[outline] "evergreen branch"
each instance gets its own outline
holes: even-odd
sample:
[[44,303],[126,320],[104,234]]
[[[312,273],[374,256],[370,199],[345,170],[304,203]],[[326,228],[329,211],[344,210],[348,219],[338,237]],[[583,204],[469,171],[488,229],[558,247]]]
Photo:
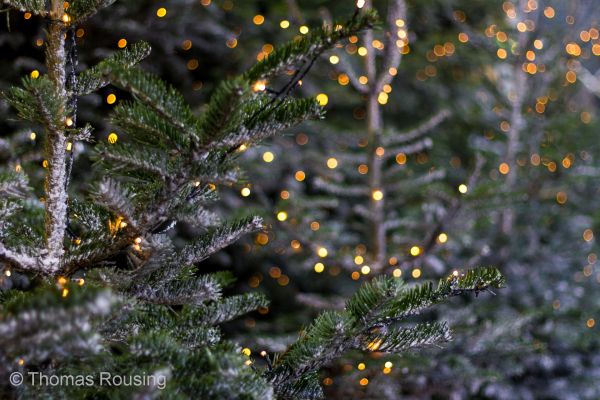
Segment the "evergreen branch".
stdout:
[[250,95],[250,88],[248,83],[244,80],[239,78],[222,82],[211,96],[207,109],[203,114],[199,124],[202,132],[201,144],[206,146],[209,141],[218,140],[226,134],[236,129],[242,122],[243,118],[242,105]]
[[367,10],[357,14],[351,19],[345,23],[341,24],[338,23],[313,30],[313,32],[283,46],[276,50],[263,60],[250,69],[243,75],[248,81],[253,82],[262,79],[268,79],[296,66],[309,61],[317,57],[323,52],[337,42],[341,40],[373,26],[377,21],[377,13],[373,10]]
[[261,293],[245,293],[245,294],[227,297],[218,302],[213,303],[206,307],[203,318],[204,322],[211,325],[215,325],[232,320],[242,315],[256,310],[261,307],[266,307],[269,303],[266,297]]
[[432,323],[421,323],[409,328],[402,328],[392,327],[378,331],[376,330],[368,335],[363,343],[363,350],[368,351],[375,351],[397,353],[406,351],[410,349],[451,341],[451,334],[446,322],[434,322]]
[[28,178],[26,174],[10,170],[8,171],[0,171],[0,195],[8,197],[24,199],[29,192],[28,182]]
[[2,0],[2,3],[8,6],[18,10],[22,12],[30,12],[37,15],[44,17],[48,15],[48,11],[46,7],[46,0]]
[[287,351],[276,358],[272,370],[265,373],[278,393],[286,393],[292,389],[294,384],[304,376],[313,373],[345,351],[352,349],[365,349],[371,351],[403,351],[412,347],[432,344],[450,339],[448,329],[443,323],[421,324],[413,328],[397,329],[393,325],[414,313],[450,297],[469,292],[477,294],[481,291],[504,286],[504,278],[496,268],[481,268],[469,271],[462,275],[454,275],[442,280],[434,291],[431,284],[409,289],[399,280],[389,277],[381,276],[363,285],[355,295],[347,302],[345,311],[327,311],[319,315],[312,325],[306,329],[300,339],[289,347]]
[[77,78],[77,86],[75,90],[78,96],[89,94],[109,84],[109,80],[104,76],[107,68],[114,64],[118,65],[122,68],[129,68],[138,63],[149,55],[151,50],[149,44],[143,41],[139,41],[116,53],[92,67],[79,74]]
[[129,225],[136,230],[137,223],[135,219],[135,208],[132,196],[127,189],[122,188],[118,182],[108,178],[99,184],[93,196],[96,203],[103,206],[108,210],[121,218]]
[[159,147],[170,150],[174,148],[181,149],[187,151],[190,143],[189,137],[185,135],[175,126],[170,123],[150,107],[140,102],[123,102],[113,109],[111,117],[111,122],[120,127],[128,136],[140,143],[147,146]]
[[4,95],[6,99],[18,112],[20,117],[25,120],[39,123],[46,127],[49,131],[54,131],[62,129],[67,115],[65,99],[55,91],[54,85],[47,76],[42,76],[36,79],[29,77],[23,78],[22,82],[23,88],[13,87]]
[[401,145],[412,140],[414,140],[428,133],[439,125],[451,115],[451,111],[444,109],[439,111],[428,119],[410,130],[403,132],[391,132],[383,137],[382,141],[385,146]]
[[131,169],[143,172],[166,179],[168,176],[167,165],[167,161],[162,153],[151,148],[147,147],[141,147],[130,144],[121,143],[115,146],[100,145],[96,147],[96,157],[108,170],[115,171],[123,170],[131,172]]
[[262,219],[258,217],[249,217],[228,225],[224,225],[204,235],[191,244],[184,247],[178,257],[178,261],[183,264],[193,264],[202,261],[219,250],[227,246],[237,240],[242,236],[246,234],[257,230],[262,227]]
[[69,3],[69,7],[67,11],[71,18],[71,24],[79,24],[92,16],[102,9],[111,5],[116,1],[114,0],[71,0]]
[[0,243],[0,260],[3,260],[15,266],[20,269],[25,271],[40,272],[48,272],[46,271],[39,271],[39,267],[38,258],[34,256],[29,255],[23,252],[19,252],[5,247],[1,241]]
[[113,62],[110,62],[104,72],[109,81],[113,84],[129,92],[140,101],[152,108],[166,119],[167,121],[181,130],[196,142],[200,141],[198,136],[199,124],[197,119],[181,95],[178,91],[155,76],[138,69],[127,69]]

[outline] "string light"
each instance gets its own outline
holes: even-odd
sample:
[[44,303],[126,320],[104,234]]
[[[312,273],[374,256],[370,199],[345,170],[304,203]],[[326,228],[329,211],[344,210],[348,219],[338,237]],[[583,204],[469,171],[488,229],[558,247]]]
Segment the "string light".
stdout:
[[360,9],[364,7],[365,3],[365,0],[357,0],[356,5],[356,7]]
[[468,189],[467,185],[463,184],[460,184],[458,187],[458,191],[462,194],[466,194],[468,190]]
[[322,258],[323,258],[327,257],[328,253],[328,250],[324,247],[319,247],[317,251],[318,256]]
[[118,135],[114,132],[111,132],[108,136],[108,138],[107,139],[110,144],[112,144],[116,143],[118,139]]
[[291,23],[287,20],[283,20],[281,21],[280,22],[280,26],[282,29],[286,29],[289,28],[290,24]]
[[277,213],[277,219],[282,222],[286,220],[288,216],[286,212],[285,211],[281,211]]
[[410,248],[410,253],[411,255],[416,257],[417,256],[421,253],[421,251],[420,247],[415,245]]
[[322,273],[324,271],[325,267],[323,263],[319,262],[314,265],[314,271],[317,273]]
[[31,78],[36,79],[38,78],[40,74],[38,70],[33,70],[30,74]]
[[243,187],[240,192],[243,197],[248,197],[251,193],[251,192],[250,188],[246,187]]
[[161,18],[165,17],[167,13],[167,9],[163,7],[157,9],[156,14],[159,18]]
[[324,106],[328,104],[328,97],[326,94],[322,93],[321,93],[316,96],[316,99],[319,104],[319,105]]
[[275,157],[273,153],[269,151],[266,152],[262,154],[264,155],[262,157],[264,162],[269,163],[273,161]]

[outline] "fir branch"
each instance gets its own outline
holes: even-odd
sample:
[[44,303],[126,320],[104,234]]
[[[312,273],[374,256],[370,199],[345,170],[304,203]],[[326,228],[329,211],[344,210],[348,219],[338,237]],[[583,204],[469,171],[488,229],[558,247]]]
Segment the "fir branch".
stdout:
[[192,139],[199,143],[199,122],[181,95],[178,91],[155,76],[138,69],[127,69],[111,61],[104,70],[105,75],[110,82],[116,86],[128,91],[140,101],[152,108],[166,119],[170,123],[180,129]]
[[237,240],[242,236],[246,234],[257,230],[262,227],[262,219],[258,217],[249,217],[228,225],[224,225],[202,236],[193,243],[184,247],[178,257],[179,262],[186,264],[191,264],[199,262],[221,249],[227,246]]
[[143,41],[139,41],[116,53],[102,61],[98,64],[84,71],[78,75],[77,80],[76,94],[79,96],[89,94],[109,84],[109,80],[103,75],[108,67],[113,64],[118,65],[122,68],[129,68],[135,65],[150,54],[151,49],[148,43]]
[[37,15],[44,17],[48,15],[48,11],[46,7],[46,0],[2,0],[2,3],[6,5],[22,12],[30,12]]
[[446,109],[442,109],[423,122],[408,131],[402,132],[394,132],[392,131],[386,134],[382,139],[382,143],[386,146],[404,145],[408,142],[416,139],[430,132],[444,121],[451,115],[450,111]]
[[76,25],[81,23],[95,14],[102,9],[111,5],[116,1],[114,0],[71,0],[69,3],[69,8],[66,10],[71,18],[71,23]]
[[248,81],[252,82],[262,79],[268,79],[285,71],[303,63],[309,62],[317,57],[334,44],[341,40],[373,26],[377,21],[377,13],[373,10],[367,10],[357,14],[351,19],[344,23],[337,23],[313,30],[313,32],[283,46],[276,50],[263,60],[250,69],[243,75]]

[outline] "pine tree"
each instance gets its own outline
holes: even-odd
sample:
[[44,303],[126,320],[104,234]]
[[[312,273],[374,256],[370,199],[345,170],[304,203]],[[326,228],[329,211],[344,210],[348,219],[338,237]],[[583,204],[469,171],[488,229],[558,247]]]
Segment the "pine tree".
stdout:
[[[0,375],[5,377],[15,372],[60,376],[85,375],[97,383],[104,373],[123,377],[144,376],[142,384],[46,385],[29,380],[14,387],[3,384],[3,395],[23,397],[134,397],[269,398],[317,398],[322,396],[316,373],[322,366],[348,349],[397,352],[450,339],[447,324],[423,323],[401,328],[396,324],[449,297],[504,286],[503,277],[492,267],[444,277],[437,286],[405,287],[398,279],[382,278],[364,286],[348,302],[345,312],[322,314],[287,351],[272,358],[265,354],[267,369],[255,369],[237,345],[223,338],[218,325],[268,304],[261,293],[226,295],[222,292],[234,279],[228,272],[203,273],[198,264],[245,234],[264,228],[261,218],[250,215],[223,223],[209,207],[217,198],[219,187],[240,179],[236,161],[239,151],[304,120],[321,118],[324,112],[316,100],[289,96],[322,53],[339,41],[374,25],[375,13],[358,9],[348,21],[326,25],[297,40],[286,44],[240,76],[225,81],[217,87],[198,117],[177,90],[153,75],[134,66],[151,51],[145,42],[136,43],[83,71],[77,71],[73,46],[66,46],[77,26],[113,2],[109,0],[54,1],[4,0],[5,5],[47,19],[45,74],[28,77],[5,93],[6,100],[28,124],[44,127],[44,194],[42,202],[35,200],[22,166],[2,170],[0,252],[5,276],[27,289],[6,291],[2,298],[2,342]],[[74,143],[91,140],[91,125],[77,126],[78,99],[110,84],[130,94],[131,98],[117,105],[109,119],[118,129],[92,148],[95,160],[92,189],[83,193],[69,193]],[[203,233],[181,247],[175,244],[167,233],[179,222],[199,227]],[[287,71],[290,77],[281,79],[281,89],[271,89]]]

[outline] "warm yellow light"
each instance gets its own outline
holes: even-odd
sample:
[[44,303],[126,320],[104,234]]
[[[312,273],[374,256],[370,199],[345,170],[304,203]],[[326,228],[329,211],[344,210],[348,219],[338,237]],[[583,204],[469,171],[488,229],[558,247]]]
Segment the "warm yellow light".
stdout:
[[10,277],[12,274],[10,270],[5,270],[5,276]]
[[363,47],[359,47],[357,53],[361,56],[366,56],[368,52],[367,48]]
[[280,23],[280,27],[283,29],[285,29],[289,28],[290,24],[291,23],[287,20],[282,20]]
[[63,296],[61,297],[67,297],[69,292],[70,291],[66,288],[63,288],[62,291],[61,295]]
[[586,321],[586,326],[589,328],[593,328],[595,325],[595,320],[592,318],[591,318]]
[[594,236],[593,231],[590,229],[586,229],[583,234],[583,239],[587,242],[589,242],[593,240]]
[[273,153],[269,151],[266,152],[262,154],[264,155],[262,157],[264,162],[269,163],[273,161],[275,157]]
[[367,378],[363,378],[361,379],[360,379],[359,383],[361,386],[365,386],[368,385],[369,381]]
[[363,8],[365,4],[365,0],[357,0],[356,5],[356,7],[360,9],[361,8]]
[[295,179],[300,182],[305,180],[306,174],[302,171],[297,171],[295,174]]
[[398,268],[397,268],[393,270],[393,273],[392,273],[395,278],[400,278],[402,274],[402,271]]
[[510,172],[510,168],[508,164],[504,162],[499,165],[498,169],[501,174],[506,175]]
[[242,354],[247,355],[245,356],[250,356],[251,354],[251,350],[248,348],[243,348],[242,350]]
[[377,100],[379,104],[383,105],[387,104],[389,97],[389,95],[388,94],[384,92],[380,92],[378,95],[378,96]]
[[502,59],[506,59],[507,55],[507,53],[505,49],[500,48],[500,49],[497,50],[497,54],[498,58]]
[[288,216],[286,212],[285,211],[281,211],[277,213],[277,219],[282,222],[286,220]]
[[322,258],[326,257],[328,254],[328,250],[324,247],[319,247],[317,251],[318,256]]
[[322,273],[324,271],[325,267],[323,263],[319,262],[314,265],[314,271],[317,273]]
[[240,192],[243,197],[248,197],[251,193],[251,192],[250,188],[246,187],[243,187]]
[[384,367],[387,368],[391,368],[393,367],[393,363],[389,361],[387,361],[386,363],[385,361]]
[[157,9],[156,14],[159,18],[164,18],[162,17],[166,16],[167,12],[166,8],[162,7]]
[[302,34],[307,34],[309,32],[309,28],[308,27],[303,25],[299,27],[299,32]]
[[116,95],[111,93],[111,94],[108,95],[106,99],[107,104],[113,104],[115,103],[117,99]]
[[462,194],[466,194],[468,190],[468,189],[467,185],[463,184],[460,184],[458,187],[458,191]]
[[127,40],[125,38],[121,38],[118,42],[117,44],[119,48],[123,48],[127,46]]
[[327,160],[327,164],[328,168],[333,169],[335,169],[338,165],[338,161],[334,158],[330,158]]
[[72,149],[72,142],[67,142],[66,149],[66,151],[71,151]]
[[412,277],[416,279],[420,277],[421,275],[421,270],[418,268],[414,268],[416,269],[413,269],[412,273]]
[[111,132],[108,136],[108,141],[111,145],[112,144],[116,143],[118,139],[118,135],[114,132]]
[[416,257],[417,256],[421,253],[421,251],[420,247],[415,245],[410,248],[410,253],[411,255]]
[[266,88],[266,80],[259,80],[254,83],[253,88],[252,86],[254,92],[264,91]]
[[40,76],[38,75],[40,75],[38,70],[33,70],[30,74],[31,78],[36,79]]
[[363,263],[364,262],[364,258],[362,256],[358,255],[354,257],[354,260],[355,264],[359,265]]
[[357,366],[357,369],[360,370],[364,370],[366,367],[367,366],[363,363],[359,363]]
[[443,244],[447,242],[448,238],[447,234],[442,232],[438,236],[438,241]]
[[328,104],[328,97],[326,94],[322,93],[321,93],[316,96],[316,98],[317,102],[322,106],[324,106]]
[[32,140],[32,141],[36,139],[36,134],[35,132],[31,132],[30,135],[30,140]]
[[361,267],[361,272],[363,275],[367,275],[369,274],[371,270],[370,266],[366,265],[365,265]]
[[379,201],[383,199],[384,196],[382,191],[380,190],[374,190],[372,193],[372,197],[375,201]]
[[333,56],[330,56],[329,60],[331,64],[335,64],[334,65],[339,63],[339,57],[335,55],[331,55]]

